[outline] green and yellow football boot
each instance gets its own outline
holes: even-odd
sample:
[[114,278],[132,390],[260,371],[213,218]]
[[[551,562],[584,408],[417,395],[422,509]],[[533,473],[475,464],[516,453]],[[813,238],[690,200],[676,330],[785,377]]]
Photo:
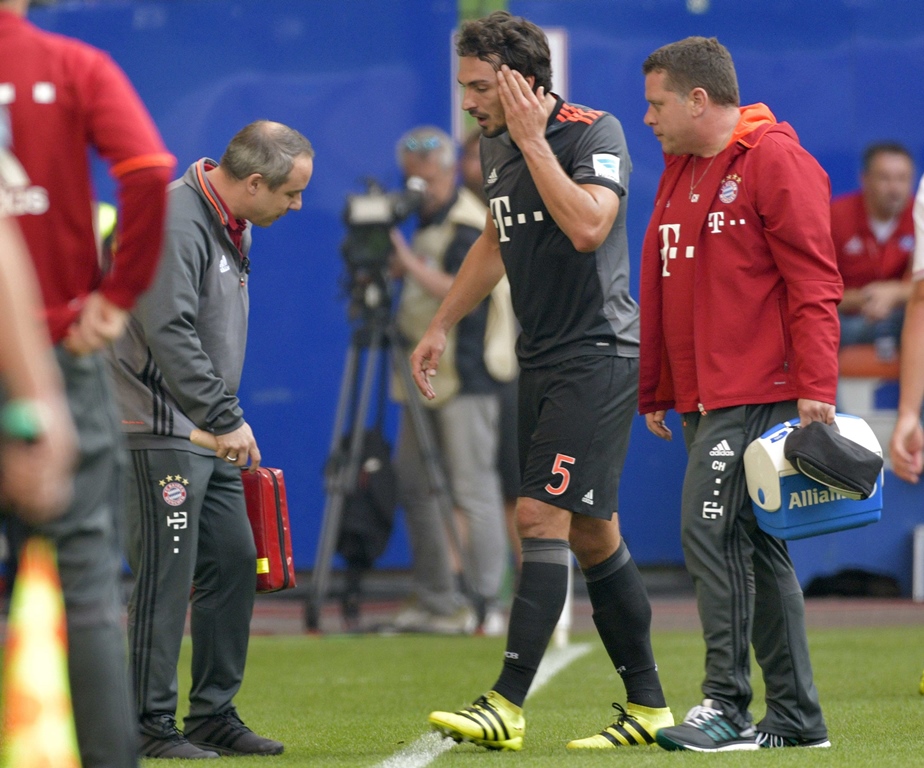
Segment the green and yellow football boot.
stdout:
[[516,706],[493,690],[478,699],[471,705],[454,712],[435,711],[430,713],[428,721],[434,729],[458,742],[470,742],[490,749],[515,751],[521,749],[525,730],[525,721],[521,707]]
[[619,712],[615,722],[596,735],[571,741],[566,746],[570,749],[608,749],[629,746],[644,746],[654,743],[657,732],[662,728],[673,726],[675,721],[669,708],[650,708],[630,703],[624,709],[618,702],[612,705]]

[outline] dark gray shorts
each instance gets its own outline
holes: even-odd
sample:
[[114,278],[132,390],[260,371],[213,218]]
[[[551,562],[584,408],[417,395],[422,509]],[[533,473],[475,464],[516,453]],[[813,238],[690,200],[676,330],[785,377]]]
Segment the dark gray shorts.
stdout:
[[637,403],[638,358],[587,355],[571,359],[554,366],[522,370],[520,376],[518,435],[522,478],[520,494],[577,513],[608,520],[618,509],[618,489]]

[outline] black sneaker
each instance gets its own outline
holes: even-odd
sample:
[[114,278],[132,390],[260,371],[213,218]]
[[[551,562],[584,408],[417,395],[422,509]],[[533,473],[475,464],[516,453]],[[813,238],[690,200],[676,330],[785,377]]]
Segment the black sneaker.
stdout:
[[725,716],[720,703],[710,699],[704,699],[702,704],[692,708],[687,714],[682,724],[660,729],[656,736],[657,743],[666,750],[688,750],[702,752],[711,752],[745,750],[758,750],[759,746],[756,739],[756,731],[752,725],[742,729]]
[[796,737],[787,737],[756,730],[756,740],[760,748],[776,748],[795,747],[818,748],[827,748],[831,746],[830,740],[826,737],[811,739]]
[[284,745],[280,742],[263,737],[255,733],[242,722],[234,707],[222,713],[210,717],[184,734],[189,741],[202,749],[213,750],[222,755],[277,755],[283,753]]
[[142,718],[140,725],[140,754],[145,757],[168,759],[197,759],[218,758],[219,754],[214,751],[204,750],[190,743],[183,733],[177,727],[175,718],[167,713],[159,716]]

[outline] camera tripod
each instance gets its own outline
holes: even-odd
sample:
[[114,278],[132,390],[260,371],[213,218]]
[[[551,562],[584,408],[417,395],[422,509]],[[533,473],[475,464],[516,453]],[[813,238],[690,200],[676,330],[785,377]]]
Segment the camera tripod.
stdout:
[[[423,409],[401,338],[388,309],[380,307],[378,311],[366,314],[367,322],[354,329],[343,372],[325,476],[326,499],[317,554],[306,604],[305,624],[308,631],[319,632],[321,610],[328,593],[332,560],[335,552],[343,518],[345,499],[356,490],[362,458],[363,443],[370,407],[374,382],[378,376],[384,388],[385,377],[380,375],[389,360],[400,377],[407,395],[407,405],[431,490],[435,496],[452,544],[462,561],[463,581],[467,587],[466,553],[453,518],[453,502],[434,436]],[[378,401],[378,409],[383,409],[383,395]]]

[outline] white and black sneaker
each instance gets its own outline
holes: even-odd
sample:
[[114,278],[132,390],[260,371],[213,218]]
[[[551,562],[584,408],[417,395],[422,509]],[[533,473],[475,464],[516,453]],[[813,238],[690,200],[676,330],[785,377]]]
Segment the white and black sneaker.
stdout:
[[760,748],[778,748],[795,747],[818,748],[827,748],[831,746],[831,743],[827,736],[813,739],[798,737],[787,737],[756,730],[756,740]]
[[657,732],[656,739],[658,745],[667,750],[686,750],[702,752],[712,752],[750,750],[759,750],[755,728],[750,725],[742,729],[726,716],[721,707],[721,703],[710,699],[704,699],[702,703],[689,710],[682,724],[661,729]]

